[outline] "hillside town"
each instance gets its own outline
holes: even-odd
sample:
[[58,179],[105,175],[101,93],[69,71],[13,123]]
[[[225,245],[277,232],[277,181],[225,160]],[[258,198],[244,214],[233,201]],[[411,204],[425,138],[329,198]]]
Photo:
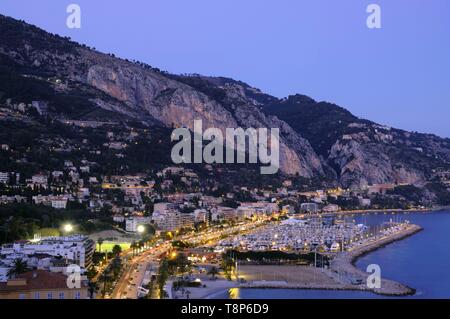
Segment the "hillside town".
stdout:
[[[113,273],[116,281],[97,295],[113,296],[123,271],[123,257],[156,249],[162,243],[173,240],[171,246],[155,255],[162,256],[175,249],[175,240],[199,245],[213,240],[215,259],[231,248],[249,251],[285,251],[335,253],[344,250],[344,246],[363,239],[367,231],[365,225],[327,224],[322,218],[351,210],[389,209],[400,208],[406,209],[421,208],[393,193],[398,188],[409,186],[389,184],[370,185],[360,190],[343,189],[338,187],[318,190],[300,191],[294,189],[292,180],[285,178],[280,187],[252,188],[236,186],[223,193],[217,190],[202,187],[198,174],[192,169],[175,166],[169,166],[152,174],[114,175],[106,176],[90,173],[97,164],[86,160],[76,162],[66,160],[60,170],[35,172],[29,175],[22,172],[0,172],[1,207],[15,207],[36,208],[62,215],[52,227],[33,227],[33,233],[12,234],[10,229],[3,228],[4,238],[13,238],[2,243],[0,254],[0,295],[29,298],[31,293],[36,294],[31,285],[24,283],[16,292],[12,287],[15,282],[31,276],[32,280],[24,281],[30,283],[49,276],[69,276],[67,269],[72,265],[78,266],[82,284],[77,294],[62,287],[58,297],[85,298],[96,295],[89,285],[92,280],[100,281],[102,274],[109,271]],[[290,219],[270,225],[258,232],[245,235],[245,225],[257,225],[285,219],[290,216],[297,216],[301,219]],[[90,218],[88,222],[76,218],[78,211],[85,211]],[[5,225],[14,225],[15,217],[2,216],[5,220]],[[40,298],[53,298],[53,293],[45,292]],[[406,205],[397,207],[388,206],[394,201]],[[102,251],[102,245],[114,245],[111,249]],[[7,153],[11,149],[4,144],[1,149]],[[109,238],[101,238],[98,234],[109,234]]]

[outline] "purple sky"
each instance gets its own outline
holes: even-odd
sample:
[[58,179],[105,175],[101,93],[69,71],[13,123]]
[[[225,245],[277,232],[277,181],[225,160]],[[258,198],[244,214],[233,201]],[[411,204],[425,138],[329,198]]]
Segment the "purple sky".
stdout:
[[[122,57],[139,60],[173,73],[196,73],[225,76],[244,81],[266,92],[279,97],[300,93],[341,105],[359,116],[381,123],[409,130],[434,133],[450,138],[450,1],[446,0],[216,0],[131,0],[127,1],[93,0],[0,0],[0,13],[27,21],[53,33],[70,36],[75,40]],[[382,29],[372,31],[366,27],[366,6],[371,3],[380,4],[382,11]],[[78,3],[82,9],[82,29],[71,30],[66,27],[66,6],[71,3]]]

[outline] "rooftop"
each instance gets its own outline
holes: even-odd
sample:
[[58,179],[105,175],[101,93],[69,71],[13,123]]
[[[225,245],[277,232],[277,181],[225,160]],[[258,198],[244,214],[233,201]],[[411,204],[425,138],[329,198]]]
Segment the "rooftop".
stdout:
[[21,291],[43,290],[46,289],[67,289],[67,277],[60,273],[54,273],[42,270],[35,270],[17,276],[15,279],[11,279],[6,283],[0,283],[0,293],[4,292]]

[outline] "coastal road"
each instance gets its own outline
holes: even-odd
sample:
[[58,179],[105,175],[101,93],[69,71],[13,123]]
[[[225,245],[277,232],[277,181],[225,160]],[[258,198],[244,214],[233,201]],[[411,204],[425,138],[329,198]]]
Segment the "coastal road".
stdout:
[[136,299],[138,296],[138,289],[142,282],[146,271],[150,263],[157,263],[160,255],[168,252],[171,248],[171,243],[165,243],[157,247],[151,248],[137,256],[130,259],[127,264],[125,270],[116,285],[111,296],[112,299],[120,299],[125,298]]
[[[138,296],[138,289],[141,284],[149,264],[158,263],[158,257],[165,253],[168,253],[172,248],[171,242],[167,241],[160,245],[161,246],[151,248],[132,258],[128,262],[126,268],[116,285],[111,296],[112,299],[121,299],[125,298],[136,299]],[[238,232],[247,231],[260,226],[264,224],[262,220],[257,222],[249,222],[233,226],[220,229],[211,229],[205,232],[185,235],[173,239],[189,242],[194,245],[200,245],[205,243],[212,244],[225,236],[230,236]]]

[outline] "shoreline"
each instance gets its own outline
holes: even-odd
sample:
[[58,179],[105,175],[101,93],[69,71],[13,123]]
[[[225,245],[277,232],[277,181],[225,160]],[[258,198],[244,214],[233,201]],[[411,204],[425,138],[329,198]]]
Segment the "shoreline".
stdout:
[[322,213],[318,214],[321,216],[325,216],[329,217],[330,216],[360,214],[373,214],[382,213],[382,214],[391,212],[392,213],[411,213],[415,212],[420,213],[433,212],[437,212],[446,210],[450,210],[450,206],[436,206],[438,207],[426,208],[422,208],[400,209],[401,208],[393,209],[373,209],[351,210],[346,210],[334,212]]
[[[407,296],[416,294],[415,289],[396,281],[381,277],[381,288],[370,288],[366,286],[367,278],[370,274],[361,270],[355,266],[356,261],[361,257],[371,252],[382,248],[389,244],[403,239],[413,235],[424,229],[417,225],[408,225],[408,227],[396,233],[380,239],[375,242],[370,242],[352,250],[340,253],[331,261],[330,268],[326,270],[318,268],[313,268],[316,272],[316,276],[322,276],[324,283],[320,284],[315,282],[299,283],[284,281],[270,281],[262,280],[244,284],[238,285],[237,288],[260,289],[290,289],[313,290],[329,290],[366,291],[385,296]],[[284,272],[289,269],[285,266],[266,266],[274,269],[281,269]],[[307,267],[303,269],[298,268],[297,276],[304,276],[304,270],[311,267]],[[334,280],[334,283],[326,282],[326,278]],[[354,284],[355,280],[359,280],[360,283]],[[265,267],[263,266],[253,266],[256,267]],[[265,279],[270,277],[266,275]],[[256,271],[249,268],[254,272]]]
[[[343,267],[344,272],[359,278],[366,282],[367,278],[370,274],[361,270],[355,266],[355,264],[359,258],[369,253],[382,248],[394,242],[402,240],[415,234],[423,230],[423,228],[417,225],[409,225],[408,228],[403,230],[398,233],[390,235],[386,238],[381,239],[375,243],[369,243],[350,251],[342,253],[335,258],[333,265],[335,267],[342,271]],[[404,296],[413,295],[417,292],[415,289],[396,281],[381,277],[381,288],[369,288],[365,285],[359,286],[364,290],[370,291],[377,294],[388,296]],[[330,269],[336,270],[336,268],[330,267]]]

